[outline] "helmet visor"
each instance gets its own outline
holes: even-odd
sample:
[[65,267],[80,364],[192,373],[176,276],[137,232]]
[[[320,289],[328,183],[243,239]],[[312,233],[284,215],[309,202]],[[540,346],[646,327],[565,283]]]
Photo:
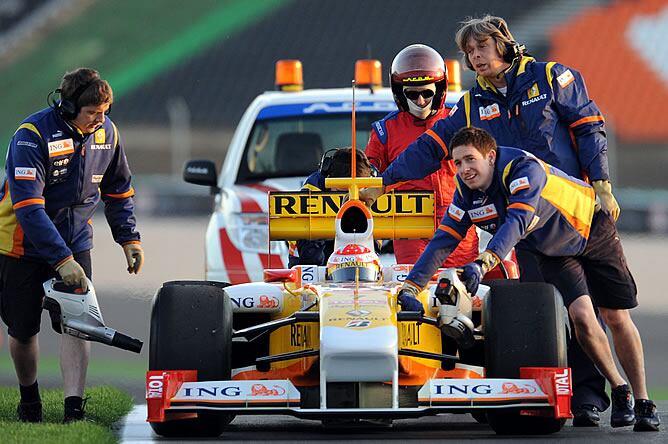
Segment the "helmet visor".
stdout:
[[374,264],[365,264],[367,265],[347,266],[337,266],[331,267],[328,271],[328,277],[334,282],[354,282],[358,281],[369,282],[374,282],[379,280],[380,276],[380,272],[378,266]]

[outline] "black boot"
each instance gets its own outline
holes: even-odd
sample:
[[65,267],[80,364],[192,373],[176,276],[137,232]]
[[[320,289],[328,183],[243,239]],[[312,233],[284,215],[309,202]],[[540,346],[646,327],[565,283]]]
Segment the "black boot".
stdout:
[[634,427],[634,431],[659,431],[660,418],[655,405],[651,400],[643,399],[636,399],[634,408],[636,420]]
[[20,402],[17,407],[17,413],[19,421],[24,422],[30,422],[35,423],[42,422],[42,405],[40,400],[35,402]]
[[86,402],[88,398],[83,399],[75,396],[65,398],[64,416],[63,423],[70,423],[76,421],[80,421],[85,419],[85,408]]
[[574,416],[572,425],[575,427],[597,427],[600,420],[599,409],[595,406],[587,404],[584,404],[574,409],[573,414]]
[[39,391],[39,386],[37,380],[33,384],[26,386],[19,384],[20,402],[17,407],[17,413],[19,421],[24,422],[42,422],[42,406]]
[[635,416],[633,408],[633,400],[630,388],[626,383],[612,389],[611,394],[612,402],[611,421],[611,425],[613,428],[633,425],[635,421]]

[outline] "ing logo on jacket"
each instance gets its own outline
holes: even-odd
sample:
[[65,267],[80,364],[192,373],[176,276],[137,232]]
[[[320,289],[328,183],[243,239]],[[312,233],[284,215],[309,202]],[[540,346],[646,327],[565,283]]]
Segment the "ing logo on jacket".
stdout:
[[500,117],[500,109],[498,103],[493,104],[485,107],[479,107],[480,120],[491,120]]

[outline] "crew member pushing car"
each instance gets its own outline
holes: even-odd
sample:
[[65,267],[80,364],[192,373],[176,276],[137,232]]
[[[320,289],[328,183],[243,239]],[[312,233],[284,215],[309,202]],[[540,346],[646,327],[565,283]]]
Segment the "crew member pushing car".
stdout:
[[[452,154],[457,171],[457,192],[437,232],[408,276],[401,291],[403,295],[416,296],[473,224],[493,234],[486,250],[473,262],[464,267],[461,277],[470,293],[474,294],[484,273],[496,266],[515,245],[520,244],[535,254],[545,279],[559,290],[573,322],[577,339],[587,354],[602,372],[612,387],[611,426],[616,427],[634,425],[636,431],[653,431],[659,429],[659,417],[654,403],[647,398],[642,341],[627,309],[637,306],[635,283],[626,263],[621,243],[612,215],[601,210],[591,186],[519,149],[497,146],[493,137],[484,130],[473,127],[460,130],[451,140]],[[594,302],[611,331],[618,357],[633,389],[635,406],[629,386],[615,366],[608,340],[596,317]]]

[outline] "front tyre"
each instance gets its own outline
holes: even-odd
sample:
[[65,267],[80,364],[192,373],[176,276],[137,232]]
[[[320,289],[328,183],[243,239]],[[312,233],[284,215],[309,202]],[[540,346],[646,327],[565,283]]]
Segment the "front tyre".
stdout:
[[[223,288],[230,284],[216,282],[200,281],[171,281],[163,284],[154,298],[151,316],[149,355],[149,370],[198,370],[198,381],[231,380],[232,320],[232,305]],[[235,416],[216,412],[203,412],[193,419],[175,420],[150,424],[156,434],[167,437],[218,437]]]
[[[559,292],[551,284],[539,283],[521,283],[510,281],[493,281],[485,283],[493,288],[483,307],[483,320],[485,340],[485,355],[487,376],[491,378],[519,378],[520,367],[567,367],[566,333],[567,315]],[[559,431],[565,423],[564,419],[545,417],[520,415],[519,410],[495,410],[489,409],[487,413],[489,424],[496,433],[501,435],[518,434],[550,434]]]

